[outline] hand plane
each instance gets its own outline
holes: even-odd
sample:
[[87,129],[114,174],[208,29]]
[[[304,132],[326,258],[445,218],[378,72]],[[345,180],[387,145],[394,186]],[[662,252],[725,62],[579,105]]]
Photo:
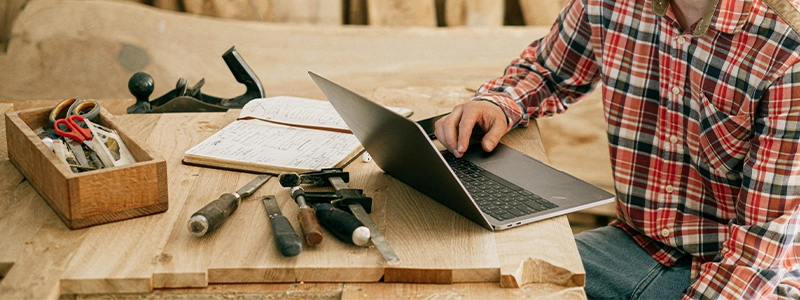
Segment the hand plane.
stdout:
[[128,86],[130,92],[136,98],[136,102],[126,109],[128,114],[144,113],[166,113],[189,112],[224,112],[231,108],[241,108],[250,100],[264,97],[263,87],[260,81],[236,50],[234,46],[221,55],[237,81],[246,86],[246,92],[239,96],[231,98],[221,98],[202,93],[201,89],[205,82],[202,78],[198,83],[190,87],[186,78],[180,78],[176,84],[176,88],[150,102],[149,98],[154,89],[154,81],[148,73],[138,72],[129,79]]

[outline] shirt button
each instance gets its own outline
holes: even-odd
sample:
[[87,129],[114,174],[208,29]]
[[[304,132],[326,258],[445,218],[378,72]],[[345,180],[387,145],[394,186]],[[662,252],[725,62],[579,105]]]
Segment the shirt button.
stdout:
[[676,94],[680,94],[681,90],[679,87],[676,86],[672,88],[672,90],[673,94],[678,95]]
[[674,187],[670,185],[669,185],[665,187],[665,191],[668,193],[672,193],[674,191]]
[[678,138],[677,137],[673,135],[674,136],[670,136],[669,141],[674,144],[678,142]]
[[684,44],[686,41],[686,40],[683,36],[679,36],[677,39],[677,42],[680,46],[680,44]]
[[661,234],[664,237],[669,237],[670,231],[667,229],[662,229]]

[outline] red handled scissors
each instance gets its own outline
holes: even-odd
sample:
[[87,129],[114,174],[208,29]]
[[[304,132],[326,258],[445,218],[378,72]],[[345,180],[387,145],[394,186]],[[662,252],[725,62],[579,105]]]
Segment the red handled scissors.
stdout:
[[72,115],[62,119],[55,120],[54,125],[55,132],[64,137],[72,139],[83,144],[87,140],[92,140],[92,133],[87,124],[85,118],[79,115]]

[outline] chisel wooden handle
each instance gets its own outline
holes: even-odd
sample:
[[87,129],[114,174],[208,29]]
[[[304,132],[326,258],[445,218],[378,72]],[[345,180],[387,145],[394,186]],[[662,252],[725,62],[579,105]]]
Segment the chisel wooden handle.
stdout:
[[270,217],[272,229],[276,246],[283,256],[291,257],[298,255],[302,250],[302,241],[295,231],[286,217],[282,215],[275,215]]
[[302,187],[297,186],[291,189],[293,198],[299,207],[298,218],[300,222],[302,231],[306,242],[309,246],[316,246],[321,242],[323,238],[321,230],[313,209],[306,204],[305,194]]
[[330,231],[338,238],[343,241],[360,246],[365,246],[369,243],[370,233],[368,228],[360,221],[352,215],[327,203],[324,203],[316,205],[316,215],[319,223]]
[[313,209],[308,207],[304,208],[300,208],[299,211],[298,216],[301,226],[302,231],[305,238],[306,243],[310,246],[315,246],[319,244],[322,240],[323,236]]
[[226,220],[228,216],[235,212],[239,205],[241,197],[237,194],[233,193],[225,193],[217,199],[211,202],[193,214],[188,223],[189,231],[196,236],[202,236],[214,230]]

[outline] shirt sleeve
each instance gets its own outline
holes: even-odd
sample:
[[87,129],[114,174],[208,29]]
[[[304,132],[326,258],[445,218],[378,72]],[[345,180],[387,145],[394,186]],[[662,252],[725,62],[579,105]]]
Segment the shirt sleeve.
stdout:
[[800,199],[800,65],[795,64],[790,71],[771,86],[758,105],[754,119],[751,146],[744,165],[742,186],[736,206],[737,217],[729,225],[729,235],[722,245],[722,249],[716,260],[700,265],[698,278],[687,291],[685,299],[745,299],[800,298]]
[[599,79],[598,66],[590,43],[591,31],[583,3],[579,0],[571,0],[562,11],[557,21],[546,36],[530,44],[522,53],[519,58],[513,60],[502,76],[487,82],[480,87],[472,100],[488,100],[500,106],[508,118],[509,130],[518,126],[527,126],[530,117],[548,116],[565,111],[569,104],[576,102],[584,95],[590,92]]

